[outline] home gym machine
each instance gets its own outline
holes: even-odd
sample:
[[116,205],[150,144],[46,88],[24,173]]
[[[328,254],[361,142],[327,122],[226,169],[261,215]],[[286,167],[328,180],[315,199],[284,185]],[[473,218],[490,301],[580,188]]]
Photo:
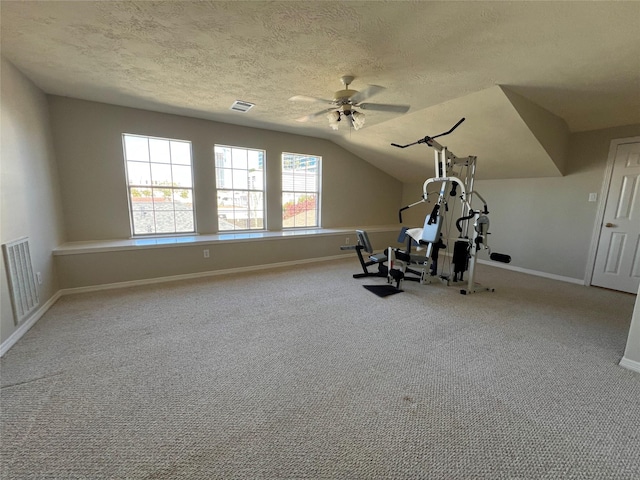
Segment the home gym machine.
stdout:
[[[425,252],[426,260],[422,260],[416,265],[411,255],[404,251],[391,247],[387,250],[388,264],[388,283],[396,282],[398,289],[408,268],[421,269],[420,283],[430,283],[437,275],[437,253],[440,248],[448,249],[442,240],[443,226],[447,235],[451,235],[451,224],[446,225],[446,218],[449,214],[448,196],[459,199],[461,207],[461,212],[455,223],[459,234],[454,243],[452,257],[453,273],[438,277],[449,285],[464,284],[464,273],[468,271],[466,287],[460,290],[460,294],[469,294],[481,291],[493,291],[493,288],[483,287],[473,282],[478,254],[483,250],[488,250],[490,259],[508,264],[511,260],[509,255],[492,253],[488,245],[489,215],[487,204],[483,197],[473,189],[477,157],[471,156],[459,158],[434,139],[452,133],[466,118],[462,118],[449,131],[433,136],[426,136],[410,144],[402,145],[391,143],[392,146],[403,149],[423,143],[435,151],[435,176],[424,181],[422,199],[399,210],[399,219],[401,224],[403,211],[429,201],[429,195],[438,194],[437,199],[431,213],[426,217],[422,228],[407,229],[407,232]],[[477,197],[482,203],[482,210],[477,210],[472,207],[472,203]],[[429,188],[431,184],[439,185],[439,189],[429,193]],[[454,203],[451,213],[455,211]]]

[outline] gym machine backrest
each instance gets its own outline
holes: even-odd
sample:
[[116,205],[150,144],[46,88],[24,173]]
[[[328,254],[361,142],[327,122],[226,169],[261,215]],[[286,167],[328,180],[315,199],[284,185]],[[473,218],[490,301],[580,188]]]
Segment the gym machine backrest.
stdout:
[[383,263],[388,259],[384,253],[379,253],[375,254],[371,243],[368,236],[367,232],[363,230],[356,230],[356,235],[358,240],[358,244],[362,246],[365,251],[370,254],[369,259],[376,263]]

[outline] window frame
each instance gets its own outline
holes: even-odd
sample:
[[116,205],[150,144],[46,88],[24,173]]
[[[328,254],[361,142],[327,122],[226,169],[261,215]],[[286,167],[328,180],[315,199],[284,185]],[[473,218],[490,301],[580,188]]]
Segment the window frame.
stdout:
[[[188,140],[140,134],[126,133],[122,133],[122,143],[128,206],[131,238],[167,237],[168,236],[187,236],[197,234],[197,218],[196,211],[193,148],[192,142]],[[155,215],[157,211],[154,204],[152,211],[154,215],[154,220],[153,224],[156,231],[152,233],[136,233],[134,217],[134,211],[132,199],[132,189],[147,189],[182,190],[186,190],[190,191],[191,197],[191,210],[176,210],[175,205],[172,210],[173,214],[174,230],[170,232],[158,232],[157,224]],[[167,165],[171,167],[175,166],[187,166],[186,164],[180,163],[173,163],[171,156],[171,142],[182,143],[188,144],[189,148],[189,153],[190,187],[178,186],[153,185],[152,173],[152,164]],[[130,160],[127,153],[127,148],[126,137],[133,137],[146,139],[148,159],[146,161],[136,160]],[[129,167],[129,162],[136,162],[149,165],[150,177],[150,185],[134,184],[130,183]],[[159,140],[169,142],[169,162],[153,162],[151,158],[151,149],[149,143],[150,140]],[[191,211],[193,230],[178,231],[176,227],[176,211]],[[173,181],[173,169],[171,169],[171,176]],[[170,196],[174,198],[175,192]]]
[[[222,233],[249,232],[263,231],[267,231],[267,188],[266,175],[267,153],[265,149],[215,143],[214,146],[214,180],[216,199],[217,223],[217,232]],[[218,194],[222,191],[233,192],[232,196],[235,200],[236,192],[247,192],[247,228],[236,227],[235,218],[236,211],[241,211],[236,209],[234,200],[232,207],[234,214],[234,229],[221,229],[221,222],[223,213],[220,212],[221,207]],[[257,152],[262,154],[262,189],[250,188],[250,179],[249,156],[248,152]],[[245,150],[247,158],[247,168],[234,168],[233,159],[233,149],[238,150]],[[233,171],[247,171],[247,184],[246,188],[234,188],[233,184],[234,180]],[[217,157],[218,149],[231,149],[230,167],[225,166],[219,167]],[[232,174],[232,188],[219,187],[220,181],[219,170],[231,170]],[[250,197],[251,193],[260,193],[262,196],[261,210],[251,210],[251,204]],[[256,212],[262,211],[262,226],[258,227],[251,227],[251,211]]]
[[[322,155],[307,154],[288,152],[282,152],[281,157],[281,194],[282,212],[281,217],[283,230],[295,230],[309,228],[321,228],[321,209],[322,187]],[[293,182],[293,190],[285,190],[284,186],[285,156],[294,156],[294,162],[296,158],[314,158],[317,163],[317,170],[315,174],[316,180],[316,189],[312,191],[308,190],[295,190],[295,179]],[[307,194],[312,192],[316,197],[315,213],[316,219],[315,225],[295,225],[284,227],[285,220],[284,216],[285,212],[285,205],[284,198],[285,194],[293,194],[294,197],[299,194]]]

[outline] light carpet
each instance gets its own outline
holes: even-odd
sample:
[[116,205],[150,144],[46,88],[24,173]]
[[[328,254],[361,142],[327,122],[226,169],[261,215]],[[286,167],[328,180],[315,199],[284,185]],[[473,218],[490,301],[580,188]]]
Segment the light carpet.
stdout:
[[351,279],[358,267],[355,261],[341,261],[62,297],[1,360],[1,475],[3,479],[41,478],[230,479],[465,479],[640,479],[640,375],[617,366],[625,347],[635,296],[570,284],[480,265],[477,278],[497,291],[464,296],[454,287],[404,282],[404,292],[381,299],[361,286],[385,282],[380,278]]

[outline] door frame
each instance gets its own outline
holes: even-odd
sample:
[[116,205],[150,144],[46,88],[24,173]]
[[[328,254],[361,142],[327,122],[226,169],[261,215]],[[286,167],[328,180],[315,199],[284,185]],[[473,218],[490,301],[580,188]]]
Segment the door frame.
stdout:
[[585,272],[585,285],[590,286],[593,278],[597,251],[601,234],[604,217],[604,213],[610,189],[616,153],[619,145],[626,143],[640,143],[640,136],[629,137],[616,139],[611,140],[609,150],[607,162],[605,169],[601,190],[599,196],[591,242]]

